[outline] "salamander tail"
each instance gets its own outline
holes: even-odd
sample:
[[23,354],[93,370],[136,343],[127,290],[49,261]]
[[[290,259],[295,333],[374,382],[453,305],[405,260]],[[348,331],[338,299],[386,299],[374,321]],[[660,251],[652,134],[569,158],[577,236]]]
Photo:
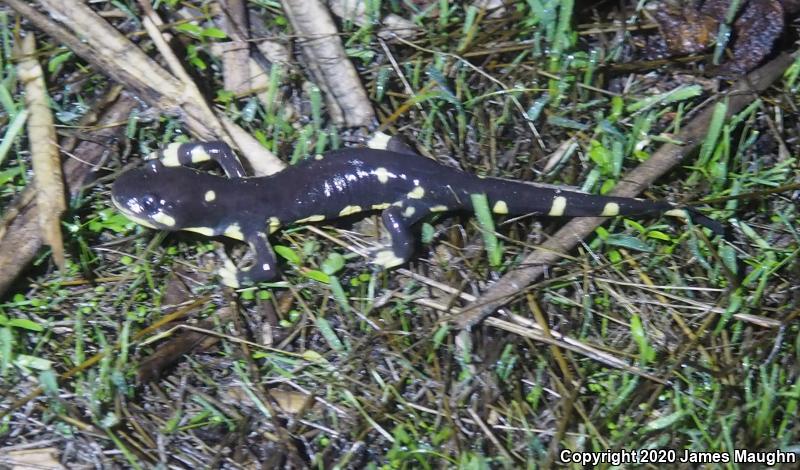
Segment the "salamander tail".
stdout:
[[728,239],[728,228],[725,224],[706,216],[692,208],[684,207],[678,207],[664,212],[667,215],[690,219],[694,223],[706,227],[716,234]]

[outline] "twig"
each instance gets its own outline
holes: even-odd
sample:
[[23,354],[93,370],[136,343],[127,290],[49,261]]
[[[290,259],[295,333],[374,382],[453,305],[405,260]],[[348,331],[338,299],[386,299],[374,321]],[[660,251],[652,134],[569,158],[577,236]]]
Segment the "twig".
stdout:
[[283,9],[297,35],[303,38],[299,42],[307,59],[307,65],[313,74],[317,85],[325,91],[329,111],[334,120],[350,126],[370,126],[375,120],[375,115],[366,93],[352,64],[347,57],[344,49],[338,37],[338,31],[327,9],[317,0],[282,0]]
[[53,116],[42,69],[36,57],[36,47],[34,35],[30,32],[22,41],[16,52],[19,59],[18,69],[20,78],[24,86],[26,106],[30,113],[28,121],[28,135],[35,178],[34,183],[36,190],[36,201],[39,225],[44,243],[50,246],[54,262],[63,270],[65,263],[65,258],[61,228],[61,215],[66,209],[61,163],[58,148]]

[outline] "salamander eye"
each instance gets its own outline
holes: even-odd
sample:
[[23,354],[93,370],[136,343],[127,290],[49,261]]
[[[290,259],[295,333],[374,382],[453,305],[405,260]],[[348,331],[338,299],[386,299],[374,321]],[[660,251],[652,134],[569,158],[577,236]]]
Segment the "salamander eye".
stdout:
[[158,205],[158,201],[157,197],[153,194],[144,194],[140,199],[141,204],[143,209],[148,212],[156,209]]

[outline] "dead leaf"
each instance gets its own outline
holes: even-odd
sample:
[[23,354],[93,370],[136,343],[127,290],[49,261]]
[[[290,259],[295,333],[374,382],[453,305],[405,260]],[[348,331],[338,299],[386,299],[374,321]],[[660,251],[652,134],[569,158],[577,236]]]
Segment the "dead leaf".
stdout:
[[[329,0],[327,5],[336,16],[361,26],[371,23],[372,19],[367,13],[367,4],[362,0]],[[389,14],[380,20],[381,26],[377,32],[378,36],[385,40],[391,40],[394,36],[409,39],[420,32],[420,28],[411,21],[395,14]],[[490,1],[502,4],[501,0],[490,0]]]
[[0,464],[4,466],[10,466],[11,470],[49,470],[62,469],[66,468],[58,461],[58,449],[54,447],[47,447],[47,448],[16,450],[4,452],[0,448]]
[[[796,11],[800,6],[800,2],[793,0],[750,0],[742,3],[731,27],[730,58],[721,65],[719,74],[723,75],[744,73],[754,68],[770,53],[777,38],[782,34],[785,24],[785,15]],[[675,6],[665,2],[652,9],[651,13],[658,26],[670,55],[688,55],[704,52],[714,45],[721,25],[725,22],[732,0],[707,0],[699,8],[693,5]]]
[[[182,330],[172,335],[169,339],[158,346],[153,353],[141,360],[137,373],[138,380],[144,383],[154,381],[162,374],[164,370],[177,362],[186,354],[197,348],[204,350],[209,348],[219,341],[219,337],[211,335],[195,330]],[[234,314],[229,307],[221,307],[215,315],[216,320],[205,320],[196,325],[199,329],[213,331],[216,322],[225,323],[231,320]],[[196,312],[189,313],[194,316],[200,312],[199,308]],[[179,282],[176,277],[174,282]]]
[[[276,389],[271,389],[267,392],[275,401],[280,409],[285,412],[295,414],[308,407],[308,401],[314,398],[310,395],[299,392]],[[226,389],[230,399],[236,402],[252,402],[251,397],[239,387],[230,387]]]

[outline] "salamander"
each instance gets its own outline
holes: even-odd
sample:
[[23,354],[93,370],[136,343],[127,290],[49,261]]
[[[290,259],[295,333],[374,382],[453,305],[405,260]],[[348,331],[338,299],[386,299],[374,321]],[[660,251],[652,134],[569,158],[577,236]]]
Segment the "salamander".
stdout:
[[[498,215],[581,216],[627,216],[657,213],[689,218],[721,235],[723,225],[691,209],[660,201],[593,195],[552,187],[542,187],[524,182],[475,175],[444,166],[401,146],[390,150],[367,148],[347,148],[314,156],[270,176],[246,177],[243,167],[232,150],[222,142],[172,144],[143,166],[122,173],[113,185],[112,199],[117,208],[129,218],[143,226],[170,231],[185,230],[208,236],[225,236],[248,243],[256,256],[252,265],[238,270],[229,266],[220,271],[223,283],[233,286],[274,279],[277,275],[276,259],[268,237],[283,226],[323,221],[365,212],[379,211],[390,242],[372,253],[371,264],[386,269],[405,264],[411,257],[416,244],[411,227],[429,214],[454,211],[473,211],[471,194],[484,194],[493,213]],[[220,164],[228,177],[218,176],[186,166],[211,159]],[[380,145],[392,147],[385,138]]]

